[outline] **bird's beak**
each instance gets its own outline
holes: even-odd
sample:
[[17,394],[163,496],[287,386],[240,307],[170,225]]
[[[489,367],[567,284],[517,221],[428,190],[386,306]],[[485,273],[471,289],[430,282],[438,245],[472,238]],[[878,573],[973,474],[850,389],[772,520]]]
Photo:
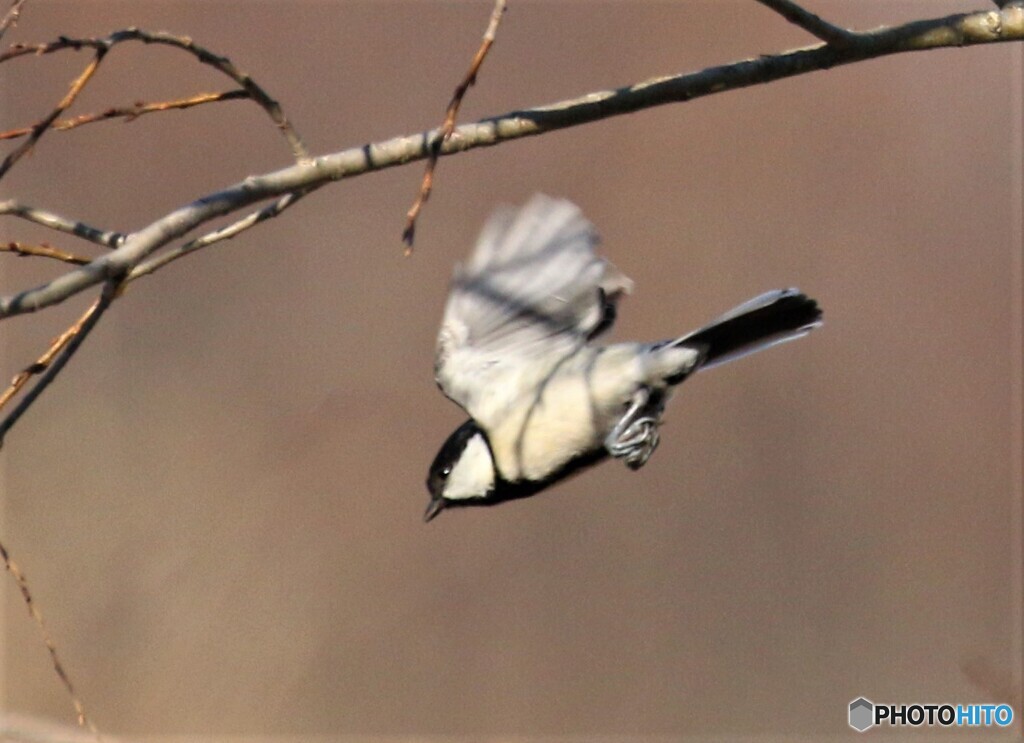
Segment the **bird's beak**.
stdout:
[[438,515],[445,507],[445,501],[443,497],[439,497],[430,501],[424,515],[424,521],[425,523],[430,521]]

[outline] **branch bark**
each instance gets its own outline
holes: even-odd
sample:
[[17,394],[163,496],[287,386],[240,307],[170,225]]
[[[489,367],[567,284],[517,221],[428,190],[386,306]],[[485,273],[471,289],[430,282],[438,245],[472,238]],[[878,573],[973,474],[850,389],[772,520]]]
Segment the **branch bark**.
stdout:
[[431,143],[430,152],[419,192],[413,204],[407,213],[407,221],[402,237],[406,245],[406,255],[411,255],[414,239],[416,222],[418,215],[429,198],[432,189],[434,173],[443,142],[451,136],[455,128],[457,116],[463,100],[470,87],[475,84],[481,66],[495,40],[498,27],[506,10],[507,0],[496,0],[480,46],[477,51],[466,74],[455,90],[446,110],[439,137]]
[[[237,89],[218,93],[202,93],[182,99],[154,102],[149,103],[140,101],[129,106],[111,107],[101,112],[80,115],[70,119],[59,119],[53,122],[50,128],[56,131],[70,131],[83,125],[120,118],[127,122],[131,122],[146,114],[165,111],[186,109],[210,103],[216,103],[229,100],[248,99],[248,95],[245,90]],[[32,134],[34,127],[21,127],[0,133],[0,139],[13,139]]]
[[2,542],[0,542],[0,557],[6,570],[13,578],[21,594],[29,613],[36,625],[50,657],[53,668],[69,695],[76,713],[78,725],[89,730],[92,734],[93,739],[98,739],[98,732],[75,689],[73,684],[59,656],[56,645],[30,590],[27,579]]
[[16,25],[20,16],[21,8],[27,0],[13,0],[11,7],[0,21],[0,38],[2,38],[6,31],[10,28]]
[[[550,105],[510,113],[457,127],[439,150],[445,156],[580,125],[657,106],[689,100],[865,60],[905,52],[1024,40],[1024,8],[1009,6],[999,10],[954,15],[857,33],[855,43],[839,46],[823,44],[679,75],[660,77],[616,90],[600,91]],[[335,181],[428,158],[431,144],[440,134],[440,128],[320,156],[261,176],[254,176],[181,207],[127,237],[119,247],[82,268],[67,273],[43,285],[0,298],[0,318],[33,312],[60,302],[103,281],[124,278],[143,259],[207,221],[287,193],[304,191]]]
[[70,219],[46,210],[23,204],[15,200],[0,201],[0,216],[7,215],[17,217],[54,230],[59,232],[76,236],[107,248],[115,248],[123,242],[124,234],[117,232],[103,230],[76,220]]
[[0,252],[8,252],[23,257],[33,256],[49,258],[76,265],[87,265],[92,259],[65,251],[46,244],[32,245],[14,241],[6,243],[0,243]]
[[[278,101],[273,98],[245,72],[234,65],[229,58],[216,54],[186,37],[163,32],[150,32],[136,28],[126,28],[102,38],[79,38],[61,37],[56,41],[45,44],[30,45],[18,44],[0,54],[0,63],[27,55],[42,55],[67,50],[93,49],[96,53],[95,64],[99,63],[107,52],[120,43],[131,41],[168,46],[189,53],[201,63],[215,69],[230,78],[240,86],[252,100],[262,107],[285,138],[297,162],[305,162],[309,155],[308,151],[300,136],[285,115]],[[48,127],[61,111],[53,112]]]
[[0,448],[2,448],[6,435],[61,371],[95,327],[121,290],[122,282],[113,280],[106,283],[99,297],[73,325],[51,344],[47,352],[34,364],[24,370],[12,380],[11,384],[0,398],[0,407],[9,400],[36,374],[41,374],[39,380],[0,423]]
[[834,25],[813,14],[791,0],[757,0],[763,5],[769,8],[828,44],[843,45],[855,43],[858,35],[843,28]]

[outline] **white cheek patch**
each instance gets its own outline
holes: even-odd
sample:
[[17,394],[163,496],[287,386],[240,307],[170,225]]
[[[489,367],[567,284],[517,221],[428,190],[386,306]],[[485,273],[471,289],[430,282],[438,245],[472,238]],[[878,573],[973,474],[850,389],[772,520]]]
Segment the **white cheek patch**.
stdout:
[[495,476],[494,467],[489,448],[481,435],[476,435],[470,439],[447,479],[442,495],[448,499],[456,500],[483,497],[495,487]]

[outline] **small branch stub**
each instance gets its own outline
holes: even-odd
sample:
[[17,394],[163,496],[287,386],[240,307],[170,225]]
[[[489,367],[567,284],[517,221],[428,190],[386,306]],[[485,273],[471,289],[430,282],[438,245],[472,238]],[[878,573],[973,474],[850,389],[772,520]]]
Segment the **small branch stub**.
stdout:
[[30,245],[14,241],[4,244],[0,244],[0,252],[8,252],[21,257],[33,256],[50,258],[75,265],[85,265],[91,262],[91,258],[80,256],[52,247],[45,243],[37,245]]

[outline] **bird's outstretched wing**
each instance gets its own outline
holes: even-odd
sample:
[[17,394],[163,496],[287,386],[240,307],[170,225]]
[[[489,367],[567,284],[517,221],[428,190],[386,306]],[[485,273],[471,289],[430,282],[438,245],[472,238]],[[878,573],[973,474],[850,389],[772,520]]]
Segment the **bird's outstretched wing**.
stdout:
[[456,268],[438,339],[435,365],[436,379],[443,392],[486,427],[488,414],[499,407],[503,395],[511,401],[524,383],[539,381],[588,341],[612,325],[617,299],[631,289],[631,281],[593,251],[598,239],[594,227],[571,202],[536,194],[520,209],[500,208],[489,218],[467,263]]

